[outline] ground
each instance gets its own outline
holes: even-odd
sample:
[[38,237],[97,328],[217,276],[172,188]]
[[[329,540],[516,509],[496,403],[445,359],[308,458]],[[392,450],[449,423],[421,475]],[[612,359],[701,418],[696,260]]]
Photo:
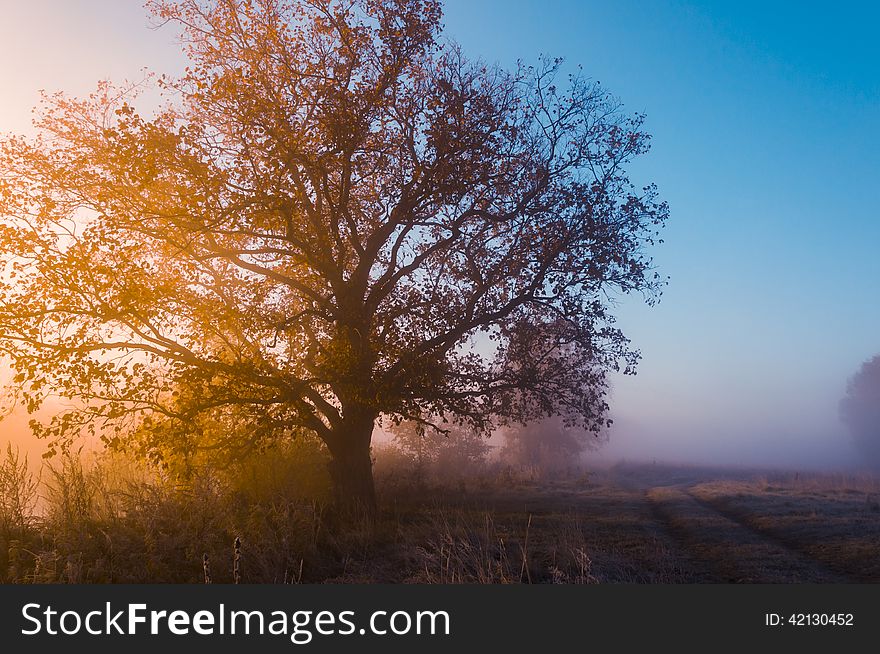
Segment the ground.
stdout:
[[86,473],[72,464],[57,470],[48,485],[45,511],[21,521],[0,520],[0,581],[19,583],[204,583],[207,575],[216,583],[233,582],[234,541],[241,538],[241,580],[250,583],[880,583],[880,477],[628,464],[586,471],[569,470],[563,480],[493,466],[453,483],[433,484],[399,476],[379,476],[379,515],[370,519],[337,512],[328,502],[293,494],[285,484],[227,489],[209,480],[181,487],[152,480],[110,484],[106,465]]
[[608,470],[591,472],[576,480],[500,484],[436,494],[430,506],[418,508],[413,498],[392,500],[384,518],[385,524],[398,524],[392,535],[364,550],[363,560],[352,559],[343,574],[331,581],[441,582],[686,583],[855,583],[880,581],[880,481],[876,477],[764,472],[655,465],[620,465]]

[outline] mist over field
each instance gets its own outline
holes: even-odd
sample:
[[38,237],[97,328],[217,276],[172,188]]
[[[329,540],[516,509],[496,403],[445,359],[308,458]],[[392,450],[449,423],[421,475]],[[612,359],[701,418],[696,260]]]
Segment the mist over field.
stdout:
[[[679,398],[680,404],[675,408],[668,398],[663,407],[641,404],[638,412],[625,402],[627,386],[638,386],[643,380],[638,377],[620,381],[612,395],[612,416],[614,423],[604,438],[583,454],[583,464],[602,467],[623,461],[652,463],[656,462],[779,469],[829,471],[856,470],[864,468],[864,463],[838,416],[839,398],[799,410],[794,406],[788,414],[771,413],[747,418],[736,415],[736,405],[723,406],[711,415],[705,415],[706,405],[701,403],[702,411],[692,408],[686,398]],[[0,424],[0,446],[10,442],[26,453],[37,467],[46,448],[44,443],[33,438],[27,424],[30,416],[18,409]],[[391,436],[380,430],[376,433],[376,443],[387,442]],[[500,448],[502,440],[497,436],[486,441],[492,449]],[[727,413],[731,418],[719,424],[716,417],[720,413]]]
[[618,380],[612,398],[614,425],[610,430],[610,441],[595,454],[596,459],[607,463],[621,459],[636,461],[658,461],[753,467],[825,470],[842,470],[864,468],[864,462],[839,416],[839,403],[845,391],[845,381],[824,384],[809,398],[805,393],[793,399],[770,394],[772,389],[727,388],[719,384],[713,387],[709,381],[701,388],[694,386],[687,395],[678,390],[672,390],[658,378],[651,379],[650,365],[646,365],[638,377]]

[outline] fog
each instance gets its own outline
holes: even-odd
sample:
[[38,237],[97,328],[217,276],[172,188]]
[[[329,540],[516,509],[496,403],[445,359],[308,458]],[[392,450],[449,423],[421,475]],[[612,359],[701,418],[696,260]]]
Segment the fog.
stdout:
[[[599,446],[584,453],[584,463],[604,466],[623,461],[713,465],[798,470],[852,470],[860,468],[860,459],[846,430],[838,416],[838,403],[844,392],[846,380],[828,386],[826,395],[800,398],[760,397],[754,391],[731,395],[711,395],[711,385],[689,395],[686,389],[673,387],[647,365],[648,372],[630,377],[615,376],[610,397],[613,425]],[[0,422],[0,448],[9,442],[28,455],[33,465],[38,465],[47,445],[31,436],[28,426],[29,415],[20,407]],[[387,442],[389,436],[378,428],[374,438],[377,443]],[[35,416],[46,417],[53,411],[50,403]],[[489,443],[493,450],[499,448],[502,440],[494,436]],[[95,444],[81,443],[88,449]]]
[[748,424],[743,421],[715,421],[703,417],[653,423],[646,419],[622,417],[616,420],[608,443],[590,457],[595,461],[613,463],[621,460],[640,462],[659,462],[781,469],[829,471],[859,469],[859,459],[845,431],[830,421],[824,427],[793,420],[789,425],[780,420],[777,424]]
[[[787,339],[779,334],[786,326],[785,314],[748,333],[743,323],[749,318],[732,319],[725,309],[703,311],[698,324],[692,325],[673,313],[693,311],[686,293],[691,282],[684,278],[680,288],[670,292],[667,304],[653,309],[623,307],[623,313],[635,345],[640,347],[643,357],[636,376],[614,375],[610,395],[611,415],[614,420],[608,443],[593,457],[604,462],[627,460],[813,470],[851,470],[863,467],[851,437],[838,415],[848,379],[872,353],[860,353],[858,343],[832,341],[816,346],[809,342],[821,338],[818,326],[795,326]],[[740,342],[730,342],[729,333],[741,327]],[[815,349],[803,350],[805,342]]]

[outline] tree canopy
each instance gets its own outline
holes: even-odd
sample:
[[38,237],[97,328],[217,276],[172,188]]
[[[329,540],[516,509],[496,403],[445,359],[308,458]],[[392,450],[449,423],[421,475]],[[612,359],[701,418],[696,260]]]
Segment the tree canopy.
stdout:
[[867,467],[880,470],[880,354],[865,362],[854,376],[849,380],[845,397],[840,401],[840,416],[849,429],[855,446]]
[[117,446],[136,445],[147,453],[192,447],[206,428],[222,431],[230,447],[313,433],[325,442],[334,460],[335,480],[343,495],[373,503],[368,447],[378,417],[437,422],[456,419],[482,431],[495,424],[561,414],[582,428],[598,431],[607,422],[606,375],[612,368],[631,372],[639,356],[615,324],[610,308],[618,295],[637,291],[653,303],[662,283],[647,252],[669,212],[652,184],[638,189],[629,181],[627,163],[650,148],[641,115],[627,115],[609,92],[582,74],[563,75],[562,61],[546,59],[510,70],[470,59],[441,33],[441,4],[431,0],[154,0],[147,5],[157,19],[179,25],[190,64],[182,78],[154,77],[168,101],[156,113],[138,113],[136,88],[103,84],[87,99],[49,95],[38,114],[36,138],[6,137],[0,144],[0,347],[17,373],[11,390],[32,412],[53,395],[71,401],[34,431],[59,446],[88,431]]

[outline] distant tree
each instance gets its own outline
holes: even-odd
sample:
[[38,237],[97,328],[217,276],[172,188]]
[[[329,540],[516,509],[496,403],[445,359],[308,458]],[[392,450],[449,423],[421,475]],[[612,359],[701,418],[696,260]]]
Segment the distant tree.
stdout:
[[522,467],[533,468],[543,473],[559,472],[578,466],[585,451],[600,444],[602,434],[596,434],[577,426],[571,426],[559,415],[525,425],[509,427],[502,432],[504,443],[500,453],[501,461],[507,464]]
[[427,477],[453,478],[474,473],[485,463],[490,447],[482,435],[463,425],[454,426],[449,429],[442,430],[414,421],[404,421],[389,428],[393,438],[390,446],[401,456],[419,481],[424,481]]
[[863,457],[863,462],[871,468],[880,470],[880,354],[863,364],[860,369],[849,381],[846,394],[840,404],[840,416],[849,429],[857,449]]
[[181,79],[157,78],[169,104],[150,117],[136,112],[132,91],[104,84],[86,100],[49,95],[37,120],[38,138],[5,138],[0,147],[0,348],[17,370],[13,391],[32,412],[49,396],[69,397],[68,408],[33,429],[58,447],[88,430],[112,443],[145,433],[157,444],[198,442],[182,437],[217,424],[241,425],[228,439],[289,438],[312,432],[327,445],[339,498],[372,507],[375,503],[370,454],[371,433],[380,414],[396,420],[441,416],[485,430],[495,421],[524,421],[562,411],[586,429],[599,430],[606,423],[605,373],[612,368],[631,372],[638,358],[610,315],[608,298],[633,291],[654,302],[661,283],[646,252],[668,215],[653,186],[635,189],[626,175],[627,163],[650,148],[640,115],[628,116],[601,86],[577,74],[560,83],[558,59],[509,71],[469,59],[440,35],[441,7],[435,0],[152,0],[147,4],[158,19],[180,25],[191,64]]

